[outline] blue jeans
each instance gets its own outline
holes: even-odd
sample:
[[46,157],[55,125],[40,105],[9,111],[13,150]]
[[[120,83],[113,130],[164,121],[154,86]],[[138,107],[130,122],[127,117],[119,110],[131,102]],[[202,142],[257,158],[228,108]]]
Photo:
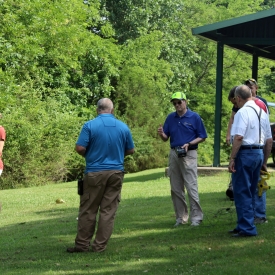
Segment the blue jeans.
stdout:
[[[257,188],[253,199],[254,215],[255,217],[262,218],[266,218],[266,192],[263,192],[261,197],[258,196],[258,186]],[[260,176],[259,178],[259,182],[261,180]]]
[[251,149],[249,150],[239,150],[235,160],[235,166],[236,172],[232,174],[232,181],[234,193],[234,199],[236,208],[237,216],[237,225],[236,229],[242,233],[249,236],[257,235],[257,231],[254,222],[254,212],[253,201],[256,191],[260,173],[260,171],[263,161],[263,149]]

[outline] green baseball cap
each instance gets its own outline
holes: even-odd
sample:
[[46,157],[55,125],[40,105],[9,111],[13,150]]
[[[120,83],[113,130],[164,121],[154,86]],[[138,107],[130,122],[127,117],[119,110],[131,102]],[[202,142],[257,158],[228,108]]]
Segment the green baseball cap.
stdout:
[[186,100],[186,95],[182,92],[176,92],[172,94],[171,101],[175,100],[173,99]]

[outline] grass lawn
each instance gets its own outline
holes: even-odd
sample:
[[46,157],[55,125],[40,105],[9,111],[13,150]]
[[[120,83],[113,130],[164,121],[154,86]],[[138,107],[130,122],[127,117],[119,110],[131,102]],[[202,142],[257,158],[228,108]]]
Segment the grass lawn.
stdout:
[[[126,275],[149,274],[156,275],[211,274],[251,274],[275,274],[275,183],[273,174],[268,183],[271,187],[267,194],[267,211],[268,223],[257,226],[258,236],[250,238],[231,238],[227,231],[234,228],[236,223],[236,216],[234,204],[227,199],[225,193],[229,180],[229,174],[225,172],[199,176],[199,188],[201,204],[205,217],[203,223],[197,227],[191,227],[190,224],[174,228],[175,218],[170,195],[169,179],[164,176],[164,168],[125,175],[122,193],[122,199],[117,213],[114,232],[108,244],[106,251],[102,253],[78,253],[70,254],[66,252],[66,248],[73,246],[76,232],[79,198],[77,194],[76,182],[13,190],[0,190],[0,200],[2,204],[0,231],[0,274],[55,274],[59,275],[82,274]],[[59,197],[66,202],[60,204],[55,203]]]

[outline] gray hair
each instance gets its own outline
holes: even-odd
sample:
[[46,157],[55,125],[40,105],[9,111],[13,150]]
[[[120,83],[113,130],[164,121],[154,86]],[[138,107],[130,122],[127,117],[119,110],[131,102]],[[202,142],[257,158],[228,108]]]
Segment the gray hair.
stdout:
[[110,112],[110,114],[113,109],[113,102],[108,98],[103,98],[99,100],[97,104],[97,108],[99,112],[105,111],[103,112]]
[[245,85],[242,85],[238,86],[235,90],[235,96],[239,96],[241,99],[246,100],[247,100],[247,99],[252,97],[251,89],[247,86]]

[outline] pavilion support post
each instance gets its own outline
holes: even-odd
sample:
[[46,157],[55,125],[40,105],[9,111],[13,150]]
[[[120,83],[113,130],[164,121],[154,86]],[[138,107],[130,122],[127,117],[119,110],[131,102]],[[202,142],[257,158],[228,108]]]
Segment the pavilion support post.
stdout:
[[257,82],[258,80],[258,58],[259,60],[258,55],[254,54],[253,53],[252,64],[252,78],[256,79]]
[[215,167],[220,166],[220,153],[221,131],[221,120],[222,98],[222,91],[223,69],[223,61],[224,45],[220,40],[217,44],[217,53],[216,84],[216,92],[215,113],[215,122],[214,149],[214,155],[213,166]]

